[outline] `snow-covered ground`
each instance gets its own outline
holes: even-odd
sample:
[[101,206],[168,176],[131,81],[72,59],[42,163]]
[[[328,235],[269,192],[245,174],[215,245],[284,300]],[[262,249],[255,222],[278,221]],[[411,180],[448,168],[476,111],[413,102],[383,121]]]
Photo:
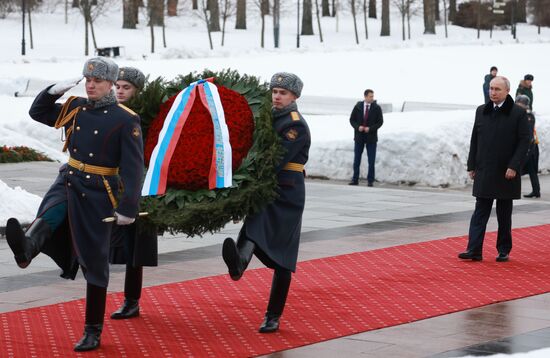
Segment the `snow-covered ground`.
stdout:
[[[296,37],[293,7],[290,2],[283,10],[281,48],[273,49],[271,19],[267,16],[266,47],[260,48],[259,18],[252,5],[249,10],[248,30],[235,30],[233,17],[228,22],[225,47],[220,46],[221,33],[213,33],[214,51],[209,49],[204,23],[185,8],[179,17],[167,19],[167,48],[162,48],[160,29],[156,31],[156,52],[151,55],[149,29],[142,18],[137,30],[121,30],[121,9],[116,7],[95,22],[98,46],[124,45],[123,56],[116,59],[120,65],[136,66],[153,77],[160,76],[170,79],[179,74],[210,68],[215,70],[231,68],[268,80],[275,71],[290,71],[298,74],[305,83],[303,95],[360,99],[365,88],[373,88],[379,102],[391,103],[396,111],[407,101],[479,105],[482,101],[481,83],[490,66],[494,65],[512,82],[512,94],[525,73],[534,74],[534,101],[541,152],[540,167],[545,172],[550,169],[550,159],[545,148],[550,141],[550,103],[546,100],[550,93],[550,84],[547,59],[550,54],[550,29],[544,28],[539,36],[536,27],[523,24],[518,25],[518,40],[512,39],[508,30],[495,29],[491,40],[487,31],[482,32],[481,39],[476,39],[476,30],[449,26],[449,39],[444,38],[443,25],[437,26],[437,35],[423,35],[422,17],[414,17],[411,25],[412,41],[402,41],[398,13],[392,13],[391,37],[379,37],[380,21],[369,18],[369,39],[364,41],[364,28],[359,20],[360,44],[356,46],[349,12],[343,10],[338,19],[322,18],[324,42],[320,44],[318,36],[302,36],[300,49],[295,49]],[[33,98],[15,98],[12,93],[23,90],[27,79],[61,80],[79,75],[86,58],[83,54],[83,27],[81,16],[74,10],[70,10],[68,24],[64,23],[63,6],[52,6],[53,0],[33,17],[34,46],[24,57],[20,55],[20,16],[14,13],[0,21],[0,106],[0,145],[28,145],[61,162],[67,159],[61,151],[60,133],[31,120],[27,113]],[[379,132],[377,180],[395,183],[403,182],[434,186],[445,185],[463,186],[467,181],[465,167],[474,110],[433,111],[386,113],[384,125]],[[311,175],[342,179],[351,178],[353,155],[353,132],[347,121],[351,107],[338,114],[307,116],[313,139],[307,171]]]

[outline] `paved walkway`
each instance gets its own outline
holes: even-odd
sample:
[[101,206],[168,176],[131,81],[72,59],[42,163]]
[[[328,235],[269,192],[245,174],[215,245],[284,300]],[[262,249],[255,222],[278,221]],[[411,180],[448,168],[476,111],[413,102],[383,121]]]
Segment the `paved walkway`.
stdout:
[[[466,234],[474,202],[470,194],[471,188],[446,189],[398,187],[382,184],[372,188],[361,185],[357,187],[348,186],[343,182],[313,180],[307,182],[307,202],[304,215],[302,240],[299,260],[306,260]],[[550,293],[487,306],[346,337],[273,354],[272,357],[333,357],[338,354],[353,357],[444,357],[493,352],[516,352],[550,346]],[[16,267],[6,242],[0,238],[0,312],[4,312],[70,300],[83,297],[85,282],[80,275],[75,282],[58,279],[58,271],[49,258],[40,254],[29,268],[22,270]],[[226,269],[220,256],[222,240],[228,236],[236,236],[241,224],[231,224],[219,233],[198,238],[165,235],[159,239],[159,267],[145,269],[144,285],[149,286],[225,273]],[[56,175],[58,163],[27,163],[15,165],[0,164],[0,179],[12,187],[18,185],[31,192],[42,195]],[[543,195],[542,199],[516,201],[513,220],[515,228],[549,223],[550,203]],[[123,291],[123,267],[113,266],[109,290]],[[550,188],[550,176],[541,178],[542,188]],[[496,218],[491,217],[488,230],[496,230]],[[250,267],[261,267],[255,258]],[[528,182],[524,180],[524,192],[530,189]]]

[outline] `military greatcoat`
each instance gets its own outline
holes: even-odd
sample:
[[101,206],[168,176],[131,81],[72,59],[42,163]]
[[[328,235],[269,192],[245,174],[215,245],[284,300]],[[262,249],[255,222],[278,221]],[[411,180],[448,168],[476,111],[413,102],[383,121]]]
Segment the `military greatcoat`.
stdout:
[[281,267],[295,272],[296,267],[300,237],[302,218],[305,202],[305,194],[304,171],[288,170],[288,163],[306,164],[311,141],[310,133],[307,123],[297,110],[296,103],[292,104],[283,109],[273,111],[273,127],[278,134],[286,151],[285,155],[276,169],[278,182],[277,199],[257,214],[249,216],[245,219],[240,235],[244,235],[256,244],[255,254],[267,267],[274,268]]
[[[56,204],[67,202],[67,219],[45,244],[42,251],[52,257],[63,271],[62,277],[74,279],[80,265],[87,281],[96,286],[107,287],[109,276],[109,246],[112,224],[103,222],[102,219],[113,215],[115,210],[124,216],[133,217],[137,216],[143,170],[143,146],[139,116],[115,101],[105,102],[91,102],[84,98],[75,98],[68,107],[69,112],[80,106],[75,118],[64,125],[65,131],[73,131],[68,140],[68,148],[71,159],[89,165],[107,168],[119,168],[118,175],[102,175],[90,173],[84,166],[62,165],[55,181],[43,199],[38,212],[38,218]],[[37,96],[29,112],[32,119],[50,126],[54,126],[63,107],[55,102],[60,96],[49,95],[46,89]],[[109,187],[113,195],[109,195],[107,187]]]

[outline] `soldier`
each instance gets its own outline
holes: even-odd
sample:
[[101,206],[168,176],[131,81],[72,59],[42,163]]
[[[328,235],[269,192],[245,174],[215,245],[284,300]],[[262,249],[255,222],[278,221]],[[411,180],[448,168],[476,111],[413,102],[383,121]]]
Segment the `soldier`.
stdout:
[[83,338],[74,346],[75,351],[86,351],[98,348],[103,325],[109,273],[108,260],[112,223],[103,222],[103,218],[114,215],[119,226],[133,223],[137,214],[143,171],[143,147],[139,116],[127,108],[117,103],[112,87],[118,76],[118,66],[109,59],[97,57],[87,60],[82,73],[85,78],[87,98],[71,97],[62,105],[55,103],[63,94],[78,83],[81,79],[57,83],[41,92],[32,104],[29,114],[34,120],[56,128],[63,128],[66,137],[64,150],[68,149],[70,154],[68,162],[60,167],[58,176],[46,194],[39,208],[37,218],[25,233],[16,218],[9,218],[6,228],[7,241],[15,256],[16,263],[22,268],[27,267],[35,256],[42,252],[50,256],[62,270],[62,277],[74,279],[80,266],[87,282],[85,324]]
[[[139,220],[135,223],[125,226],[115,226],[113,230],[113,239],[111,243],[110,264],[126,264],[124,289],[125,299],[123,305],[111,315],[111,319],[126,319],[139,316],[139,301],[141,294],[143,275],[143,266],[158,266],[158,260],[157,231],[156,227],[144,227]],[[118,79],[115,84],[117,100],[121,103],[126,104],[145,86],[145,76],[141,71],[132,67],[123,67],[119,69]]]
[[236,243],[230,238],[226,238],[223,244],[222,256],[228,267],[229,274],[234,281],[239,280],[254,254],[268,267],[274,269],[274,273],[269,301],[265,318],[259,329],[259,333],[268,333],[277,331],[279,327],[279,320],[284,308],[291,280],[291,272],[295,272],[299,245],[302,217],[305,201],[304,165],[307,161],[311,139],[308,125],[297,109],[296,100],[300,96],[303,85],[302,81],[294,74],[281,72],[273,75],[270,83],[273,105],[272,109],[273,127],[280,137],[286,153],[276,169],[278,181],[278,198],[257,214],[246,217]]

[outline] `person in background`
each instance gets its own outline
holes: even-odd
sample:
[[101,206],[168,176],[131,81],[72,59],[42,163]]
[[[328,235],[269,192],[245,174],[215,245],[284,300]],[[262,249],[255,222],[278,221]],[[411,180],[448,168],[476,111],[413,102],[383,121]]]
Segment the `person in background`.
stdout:
[[[109,259],[111,264],[126,264],[124,287],[124,302],[120,308],[110,315],[112,319],[126,319],[139,316],[140,312],[139,301],[141,296],[143,277],[143,266],[158,266],[158,253],[157,228],[142,225],[142,219],[138,218],[135,223],[125,226],[114,226]],[[145,76],[139,69],[131,67],[123,67],[119,69],[118,78],[115,85],[117,99],[121,104],[128,105],[145,85]]]
[[303,84],[299,77],[291,73],[281,72],[273,75],[270,82],[273,105],[272,109],[273,127],[278,134],[286,151],[281,161],[276,167],[278,185],[277,189],[278,197],[260,212],[246,217],[236,243],[232,238],[226,238],[223,244],[222,257],[227,266],[230,277],[235,281],[240,279],[254,254],[268,267],[274,270],[270,296],[264,320],[259,329],[259,333],[270,333],[279,330],[279,321],[284,309],[291,281],[291,274],[296,268],[300,238],[302,217],[305,203],[304,165],[307,161],[311,140],[309,128],[305,120],[298,111],[296,99],[300,97]]
[[516,91],[516,97],[519,95],[525,95],[529,98],[530,102],[529,103],[529,109],[532,110],[533,106],[533,100],[532,83],[533,79],[534,81],[534,76],[530,74],[526,74],[521,82],[520,80],[520,82],[518,87]]
[[532,188],[531,193],[523,195],[526,198],[540,198],[540,185],[538,177],[538,164],[539,156],[538,139],[535,126],[535,117],[529,107],[529,98],[525,95],[518,95],[516,98],[516,104],[525,109],[527,113],[527,117],[529,122],[532,135],[528,153],[526,162],[524,166],[524,174],[528,172]]
[[489,91],[490,83],[493,78],[497,76],[498,70],[496,66],[492,66],[490,69],[490,73],[486,75],[485,74],[483,86],[484,99],[484,103],[488,103],[490,99],[489,95]]
[[485,233],[494,200],[496,199],[496,209],[498,224],[498,230],[496,246],[498,251],[497,262],[505,262],[509,260],[509,254],[512,248],[512,218],[513,199],[521,199],[521,179],[519,174],[526,157],[532,134],[525,110],[516,104],[509,94],[510,88],[510,82],[505,77],[497,76],[490,82],[490,97],[491,101],[477,108],[471,137],[467,168],[470,178],[474,180],[473,189],[473,194],[476,198],[475,209],[470,221],[469,236],[467,250],[457,255],[461,259],[466,259],[476,261],[482,260],[482,250]]
[[350,118],[350,123],[354,130],[354,152],[353,175],[352,179],[349,185],[358,185],[359,179],[361,160],[364,148],[366,147],[368,160],[368,171],[367,178],[368,186],[372,187],[375,180],[375,164],[377,144],[378,139],[377,132],[379,128],[383,125],[383,116],[381,107],[375,102],[373,90],[367,89],[364,93],[364,100],[357,103],[353,109]]
[[74,351],[89,351],[99,347],[103,328],[107,289],[109,278],[109,254],[112,223],[102,220],[115,215],[117,225],[128,225],[134,222],[137,215],[143,171],[143,144],[139,116],[127,108],[118,104],[112,88],[118,77],[118,65],[108,58],[96,57],[86,61],[83,70],[87,98],[71,97],[62,105],[55,102],[82,79],[60,82],[46,88],[35,99],[29,111],[31,118],[46,125],[64,130],[66,139],[64,149],[69,150],[70,156],[67,163],[61,166],[57,178],[44,197],[39,208],[37,217],[25,233],[17,219],[11,217],[6,224],[6,237],[18,266],[25,269],[37,255],[42,252],[50,256],[63,271],[62,278],[74,279],[80,266],[87,282],[84,335],[74,347]]

